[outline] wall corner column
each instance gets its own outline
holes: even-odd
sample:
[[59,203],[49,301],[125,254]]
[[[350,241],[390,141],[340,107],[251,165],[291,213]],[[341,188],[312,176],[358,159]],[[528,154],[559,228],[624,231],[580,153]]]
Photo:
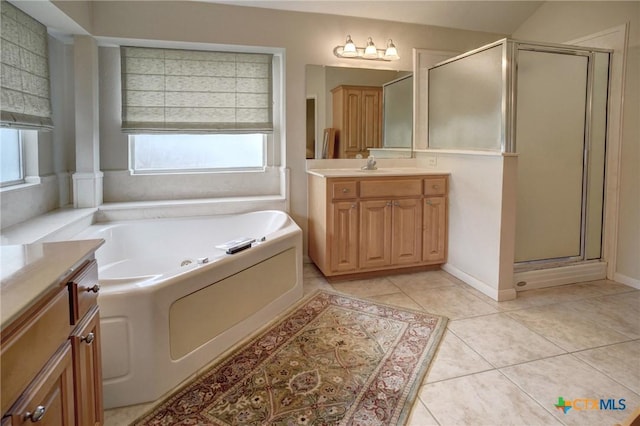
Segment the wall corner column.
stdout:
[[99,145],[99,84],[98,47],[94,37],[77,34],[74,38],[75,114],[75,130],[76,172],[72,175],[73,185],[73,203],[75,208],[96,207],[103,203],[103,174],[100,170]]

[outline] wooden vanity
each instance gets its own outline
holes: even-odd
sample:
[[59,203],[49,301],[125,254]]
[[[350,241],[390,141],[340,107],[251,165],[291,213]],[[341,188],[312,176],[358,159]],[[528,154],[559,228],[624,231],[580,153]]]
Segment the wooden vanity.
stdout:
[[446,260],[448,174],[427,173],[418,169],[385,170],[369,172],[356,170],[326,169],[308,170],[309,256],[325,276],[346,278],[351,275],[443,264]]
[[84,240],[13,246],[1,246],[2,278],[0,290],[1,312],[1,394],[2,426],[28,424],[38,422],[45,424],[87,426],[103,424],[102,385],[98,297],[99,287],[95,251],[103,244],[104,240]]

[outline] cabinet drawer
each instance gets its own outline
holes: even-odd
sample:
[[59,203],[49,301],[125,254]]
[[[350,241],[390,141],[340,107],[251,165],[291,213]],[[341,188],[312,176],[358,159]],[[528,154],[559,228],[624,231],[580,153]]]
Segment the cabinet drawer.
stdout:
[[351,199],[357,197],[357,181],[343,181],[341,182],[335,182],[331,183],[331,193],[333,199]]
[[447,177],[434,177],[432,178],[428,178],[424,179],[424,195],[445,195],[447,191]]
[[97,261],[93,260],[82,268],[78,274],[69,281],[69,290],[71,298],[71,324],[75,325],[89,310],[93,306],[97,304],[97,298],[99,289]]
[[368,180],[360,182],[360,198],[387,197],[421,196],[422,186],[421,180],[417,179],[400,179],[398,180]]
[[46,304],[38,313],[8,337],[3,336],[1,360],[1,381],[2,385],[1,400],[1,408],[4,413],[25,388],[34,378],[37,372],[41,370],[50,358],[67,339],[71,328],[69,324],[69,296],[66,288],[62,288]]

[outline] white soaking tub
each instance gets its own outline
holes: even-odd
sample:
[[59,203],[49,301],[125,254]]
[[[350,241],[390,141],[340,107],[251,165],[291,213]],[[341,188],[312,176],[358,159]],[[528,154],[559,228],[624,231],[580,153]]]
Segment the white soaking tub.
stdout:
[[[104,238],[106,242],[97,252],[100,288],[98,299],[101,319],[104,407],[111,408],[156,400],[242,339],[268,322],[302,297],[302,232],[288,214],[278,211],[259,211],[245,214],[172,219],[160,219],[114,222],[92,225],[73,238],[80,239]],[[257,240],[248,248],[233,254],[215,246],[245,237]]]

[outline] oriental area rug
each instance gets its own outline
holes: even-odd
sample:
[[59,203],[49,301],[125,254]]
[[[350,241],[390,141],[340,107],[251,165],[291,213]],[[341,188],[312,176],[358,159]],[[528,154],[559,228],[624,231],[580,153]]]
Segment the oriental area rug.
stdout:
[[293,309],[255,336],[236,347],[205,372],[134,423],[140,425],[386,425],[405,424],[446,326],[447,318],[323,291],[319,291],[299,302]]

